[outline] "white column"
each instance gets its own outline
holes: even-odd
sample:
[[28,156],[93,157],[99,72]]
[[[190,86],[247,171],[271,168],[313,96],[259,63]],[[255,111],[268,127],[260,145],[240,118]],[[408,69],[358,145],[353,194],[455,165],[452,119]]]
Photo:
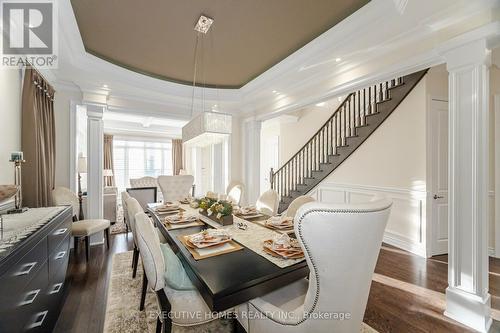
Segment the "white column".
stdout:
[[254,119],[249,119],[244,122],[244,163],[243,167],[244,171],[244,178],[246,193],[245,203],[249,204],[254,204],[256,201],[260,194],[260,146],[261,128],[262,122]]
[[447,49],[443,54],[446,60],[449,73],[449,240],[448,278],[449,285],[446,291],[446,308],[445,315],[481,332],[487,332],[492,323],[490,315],[490,296],[488,292],[488,197],[489,151],[488,120],[489,69],[490,53],[486,46],[486,40],[479,40]]
[[87,191],[87,219],[103,219],[103,118],[104,105],[87,104],[87,154],[88,158]]

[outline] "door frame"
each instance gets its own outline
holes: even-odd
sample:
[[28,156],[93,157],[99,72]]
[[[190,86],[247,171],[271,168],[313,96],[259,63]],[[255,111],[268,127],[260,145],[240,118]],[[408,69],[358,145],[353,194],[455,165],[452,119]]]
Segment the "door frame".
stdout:
[[[500,258],[500,169],[500,144],[495,144],[495,151],[494,155],[495,163],[495,179],[494,196],[495,214],[494,218],[495,224],[495,248],[493,253],[496,258]],[[494,130],[495,130],[494,137],[495,143],[500,143],[500,94],[495,94],[493,99],[494,105],[494,115],[495,119]]]
[[[425,231],[422,232],[425,234],[425,241],[426,257],[430,257],[434,254],[433,243],[434,236],[433,221],[434,211],[432,186],[436,177],[433,173],[434,167],[434,161],[432,159],[434,147],[432,139],[433,137],[431,129],[431,114],[432,110],[431,105],[433,101],[440,101],[449,103],[448,96],[430,95],[427,96],[426,115],[426,193],[426,206]],[[449,220],[448,225],[449,227]]]

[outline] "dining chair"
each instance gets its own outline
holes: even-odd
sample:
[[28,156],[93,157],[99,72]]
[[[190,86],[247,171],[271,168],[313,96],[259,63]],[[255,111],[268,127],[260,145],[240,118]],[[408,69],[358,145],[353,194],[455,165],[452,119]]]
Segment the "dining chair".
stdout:
[[222,325],[216,314],[210,310],[199,293],[196,289],[186,290],[178,290],[174,289],[167,284],[165,278],[165,272],[166,266],[159,240],[156,236],[154,229],[147,215],[143,213],[139,213],[135,217],[137,234],[138,236],[137,240],[144,271],[146,286],[148,286],[156,293],[158,305],[160,309],[160,313],[157,318],[157,323],[156,332],[171,332],[173,326],[180,326],[184,328],[193,328],[193,332],[230,332],[233,325]]
[[172,202],[181,200],[187,197],[191,194],[192,187],[194,182],[194,177],[191,175],[178,175],[174,176],[159,176],[158,181],[161,191],[163,195],[163,200]]
[[256,209],[262,213],[270,216],[274,216],[277,214],[278,210],[279,201],[279,197],[278,193],[274,190],[271,189],[261,194],[256,203]]
[[289,205],[287,209],[283,214],[284,216],[294,218],[296,214],[296,213],[301,206],[307,203],[315,201],[314,197],[303,195],[294,199]]
[[[248,327],[250,332],[276,332],[280,333],[319,332],[332,332],[347,333],[360,331],[372,279],[384,232],[390,212],[392,202],[384,198],[366,203],[348,204],[328,204],[313,202],[303,205],[297,212],[294,230],[298,240],[304,252],[305,258],[310,271],[309,279],[302,279],[248,302],[248,309],[252,314],[246,322],[241,318],[242,326]],[[321,314],[327,314],[332,317],[326,319]]]
[[144,211],[142,207],[136,199],[131,196],[126,202],[128,214],[128,218],[133,237],[134,245],[133,251],[132,266],[133,271],[132,276],[134,279],[136,276],[139,256],[139,250],[137,244],[137,238],[135,218],[136,214]]
[[127,191],[123,191],[121,194],[122,208],[122,213],[124,222],[126,226],[126,231],[128,235],[130,228],[130,227],[128,219],[128,213],[127,209],[126,202],[130,197],[130,196]]
[[104,232],[107,248],[109,249],[109,236],[110,221],[105,219],[91,219],[77,220],[79,209],[79,203],[77,195],[67,188],[63,187],[56,187],[52,192],[52,196],[53,204],[58,206],[61,205],[71,205],[73,214],[73,220],[71,233],[74,240],[74,251],[77,251],[78,240],[83,237],[85,238],[86,254],[86,261],[89,262],[90,252],[90,236],[99,232]]
[[231,181],[226,190],[227,198],[230,201],[234,203],[232,204],[240,205],[242,196],[244,189],[244,184],[240,182],[236,181]]
[[151,203],[156,203],[157,201],[157,187],[138,187],[134,188],[127,188],[126,190],[130,196],[135,198],[139,203],[145,212],[146,210],[147,212],[148,204]]

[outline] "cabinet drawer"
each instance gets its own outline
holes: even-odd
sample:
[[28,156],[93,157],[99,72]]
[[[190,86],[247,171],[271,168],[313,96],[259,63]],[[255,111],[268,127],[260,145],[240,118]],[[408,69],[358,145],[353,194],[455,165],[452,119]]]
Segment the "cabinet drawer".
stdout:
[[[47,260],[47,238],[43,238],[26,254],[9,269],[5,274],[0,277],[0,295],[13,294],[20,292],[33,278],[41,267]],[[0,304],[0,309],[3,307]]]
[[49,254],[49,258],[48,262],[49,266],[49,278],[52,279],[57,272],[61,270],[61,267],[64,267],[64,270],[66,270],[68,264],[69,254],[70,236],[68,234],[67,236],[54,251]]
[[51,253],[57,249],[61,243],[71,232],[71,226],[72,222],[71,218],[67,218],[66,220],[53,229],[49,235],[48,236],[48,253]]
[[45,296],[48,284],[48,267],[46,262],[45,262],[25,288],[21,291],[2,297],[2,303],[5,303],[5,311],[0,314],[2,331],[9,332],[17,332],[26,330],[31,323],[30,321],[35,313],[43,311],[39,309],[46,308],[46,301]]

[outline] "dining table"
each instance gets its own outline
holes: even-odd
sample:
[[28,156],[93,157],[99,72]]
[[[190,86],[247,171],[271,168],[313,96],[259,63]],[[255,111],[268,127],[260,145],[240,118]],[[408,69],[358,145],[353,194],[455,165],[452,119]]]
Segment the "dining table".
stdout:
[[[213,311],[224,311],[271,292],[308,276],[309,269],[305,260],[300,260],[286,267],[281,267],[268,258],[240,243],[244,249],[207,258],[196,260],[181,240],[182,236],[190,235],[211,228],[217,227],[216,222],[199,213],[188,205],[179,204],[182,209],[198,215],[199,220],[204,223],[200,225],[173,229],[166,226],[164,216],[156,210],[160,203],[148,204],[147,211],[158,229],[182,263],[187,274],[193,284],[197,289],[209,308]],[[251,228],[256,228],[257,224],[253,224]],[[264,228],[262,225],[257,228]]]

